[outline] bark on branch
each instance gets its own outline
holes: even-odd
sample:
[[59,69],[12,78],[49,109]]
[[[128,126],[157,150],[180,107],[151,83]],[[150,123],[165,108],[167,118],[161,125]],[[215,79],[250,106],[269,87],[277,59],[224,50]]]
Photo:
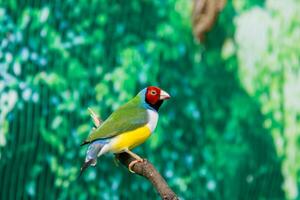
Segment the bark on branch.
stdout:
[[192,15],[193,31],[195,36],[199,41],[203,42],[206,33],[209,32],[214,24],[217,17],[219,13],[224,7],[226,3],[226,0],[194,0]]
[[[144,177],[150,181],[159,194],[161,198],[161,199],[166,200],[178,200],[178,199],[177,195],[173,192],[164,179],[151,163],[147,160],[142,161],[144,162],[138,162],[133,165],[131,169],[137,174]],[[132,157],[129,154],[125,153],[121,153],[119,154],[115,154],[117,159],[125,166],[128,168],[129,164],[136,159]]]

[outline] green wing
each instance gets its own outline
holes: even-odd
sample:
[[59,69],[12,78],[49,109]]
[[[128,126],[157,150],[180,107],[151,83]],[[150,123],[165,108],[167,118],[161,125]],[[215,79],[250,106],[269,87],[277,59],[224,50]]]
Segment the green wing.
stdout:
[[90,134],[85,142],[85,143],[89,143],[95,140],[99,139],[103,139],[111,137],[113,137],[122,133],[144,126],[148,122],[148,118],[146,109],[141,106],[140,100],[138,96],[137,96],[126,104],[118,109],[113,113],[95,130]]

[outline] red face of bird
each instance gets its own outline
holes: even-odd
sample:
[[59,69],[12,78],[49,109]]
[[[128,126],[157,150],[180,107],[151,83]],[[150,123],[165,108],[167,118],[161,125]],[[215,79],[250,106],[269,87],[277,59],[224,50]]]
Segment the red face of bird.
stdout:
[[159,103],[161,104],[162,102],[163,101],[170,98],[170,95],[168,93],[161,89],[157,87],[153,86],[149,86],[146,91],[145,99],[147,103],[149,103],[151,105],[155,105]]

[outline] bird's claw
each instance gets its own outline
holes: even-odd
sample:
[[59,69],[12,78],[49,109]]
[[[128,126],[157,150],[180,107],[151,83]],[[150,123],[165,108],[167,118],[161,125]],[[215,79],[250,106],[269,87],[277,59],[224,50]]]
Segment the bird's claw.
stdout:
[[145,161],[144,159],[137,159],[132,161],[131,161],[128,166],[128,168],[131,173],[135,173],[132,169],[132,168],[136,163],[141,162],[141,163]]

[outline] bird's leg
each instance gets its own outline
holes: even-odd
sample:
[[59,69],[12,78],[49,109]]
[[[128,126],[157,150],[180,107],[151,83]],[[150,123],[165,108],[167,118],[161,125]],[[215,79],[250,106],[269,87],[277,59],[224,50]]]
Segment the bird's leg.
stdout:
[[132,169],[132,168],[135,164],[139,162],[143,162],[145,160],[143,159],[139,156],[131,151],[127,149],[127,150],[124,151],[133,157],[133,158],[137,159],[135,160],[134,160],[131,162],[130,163],[128,166],[128,168],[131,173],[135,173]]
[[96,128],[98,128],[100,125],[102,121],[98,115],[96,114],[95,113],[91,108],[88,108],[88,110],[90,113],[90,115]]
[[143,161],[143,159],[139,156],[133,152],[127,149],[127,150],[124,151],[127,153],[137,160]]

